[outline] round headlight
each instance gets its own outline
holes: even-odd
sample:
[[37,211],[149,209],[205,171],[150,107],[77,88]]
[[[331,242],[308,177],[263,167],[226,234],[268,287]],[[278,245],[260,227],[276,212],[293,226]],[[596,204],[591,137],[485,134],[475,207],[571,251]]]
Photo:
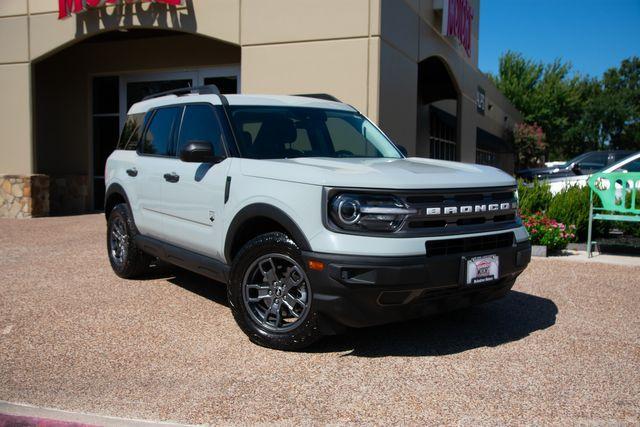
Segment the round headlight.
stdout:
[[355,200],[346,198],[339,201],[337,211],[340,221],[347,225],[351,225],[356,223],[360,218],[360,208],[359,203]]
[[408,215],[415,214],[418,210],[407,208],[400,199],[392,195],[360,194],[345,193],[335,196],[329,203],[329,217],[337,227],[349,230],[362,231],[392,232],[399,229]]

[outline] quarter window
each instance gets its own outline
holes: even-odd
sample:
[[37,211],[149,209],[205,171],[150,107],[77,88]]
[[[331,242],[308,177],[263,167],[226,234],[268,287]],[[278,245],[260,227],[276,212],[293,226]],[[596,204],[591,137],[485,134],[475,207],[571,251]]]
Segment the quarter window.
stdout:
[[183,148],[191,141],[205,141],[211,143],[216,156],[224,156],[222,128],[213,108],[207,105],[190,105],[186,107],[178,141],[178,146],[177,153],[180,153]]
[[172,146],[174,125],[178,116],[178,112],[181,111],[181,107],[170,107],[156,110],[145,133],[141,149],[141,153],[154,155],[167,156],[171,155],[171,150]]
[[143,127],[144,113],[128,116],[123,129],[118,143],[117,148],[123,150],[136,150],[140,138],[140,134]]

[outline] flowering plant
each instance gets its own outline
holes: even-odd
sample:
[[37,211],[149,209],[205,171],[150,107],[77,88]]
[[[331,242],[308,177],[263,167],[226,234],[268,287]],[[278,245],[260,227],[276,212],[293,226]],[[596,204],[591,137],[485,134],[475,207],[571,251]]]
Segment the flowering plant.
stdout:
[[575,225],[565,226],[565,225],[545,216],[542,213],[538,212],[530,215],[520,213],[523,223],[530,235],[532,244],[546,246],[551,252],[563,249],[572,241],[576,239],[575,230]]
[[546,141],[546,135],[540,126],[535,123],[531,124],[524,123],[515,125],[513,133],[513,139],[517,154],[516,159],[519,167],[524,167],[537,166],[543,164],[544,155],[548,145]]

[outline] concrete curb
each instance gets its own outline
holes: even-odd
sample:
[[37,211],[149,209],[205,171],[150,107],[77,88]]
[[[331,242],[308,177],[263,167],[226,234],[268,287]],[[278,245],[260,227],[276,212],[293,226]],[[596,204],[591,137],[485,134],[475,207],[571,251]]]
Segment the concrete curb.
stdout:
[[4,414],[16,418],[13,422],[23,421],[27,425],[54,426],[58,427],[62,425],[74,426],[83,425],[112,427],[119,426],[146,427],[156,426],[169,427],[181,427],[190,425],[168,422],[162,422],[123,418],[76,412],[34,406],[27,404],[22,404],[0,401],[0,415]]
[[628,267],[640,267],[640,257],[636,256],[614,255],[602,254],[594,252],[592,258],[588,258],[586,251],[564,250],[561,255],[550,256],[545,258],[541,257],[537,257],[536,259],[545,260],[558,260],[574,262],[591,263],[597,263]]

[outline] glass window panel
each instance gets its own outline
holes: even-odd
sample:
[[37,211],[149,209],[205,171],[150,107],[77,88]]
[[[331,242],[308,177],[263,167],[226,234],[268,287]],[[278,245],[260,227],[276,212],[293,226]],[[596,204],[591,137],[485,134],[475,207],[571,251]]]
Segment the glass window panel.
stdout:
[[237,94],[237,76],[230,76],[228,77],[208,77],[203,80],[205,85],[213,84],[217,86],[221,94]]
[[102,176],[104,172],[104,168],[106,160],[116,147],[118,140],[119,117],[93,117],[93,140],[94,152],[93,156],[94,160],[94,176]]
[[171,107],[167,108],[161,108],[155,111],[150,124],[143,138],[142,152],[146,154],[165,156],[171,155],[174,124],[181,108],[177,107]]
[[358,113],[314,108],[293,107],[231,106],[230,109],[240,142],[242,154],[246,157],[258,158],[329,157],[377,157],[398,158],[400,154],[393,144],[373,125]]
[[177,152],[180,153],[183,148],[191,141],[206,141],[211,143],[214,149],[215,156],[221,156],[225,155],[223,144],[223,138],[222,129],[214,110],[210,106],[204,105],[189,105],[186,108],[180,132]]
[[105,77],[94,77],[93,82],[93,114],[117,114],[119,111],[119,78],[116,76],[109,76]]

